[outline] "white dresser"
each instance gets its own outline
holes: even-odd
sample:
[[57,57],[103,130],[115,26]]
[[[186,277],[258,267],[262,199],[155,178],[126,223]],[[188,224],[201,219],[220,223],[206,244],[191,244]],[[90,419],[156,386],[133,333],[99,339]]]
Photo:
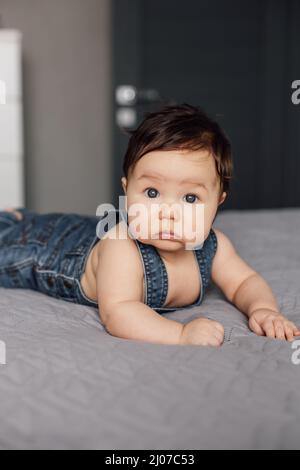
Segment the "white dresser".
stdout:
[[17,207],[24,206],[24,163],[23,136],[23,117],[22,94],[22,36],[20,32],[12,30],[0,30],[0,210],[7,206]]

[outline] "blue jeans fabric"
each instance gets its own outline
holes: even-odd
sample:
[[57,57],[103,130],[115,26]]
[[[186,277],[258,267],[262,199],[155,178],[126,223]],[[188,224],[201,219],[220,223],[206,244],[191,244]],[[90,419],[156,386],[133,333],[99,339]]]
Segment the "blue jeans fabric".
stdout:
[[97,307],[98,303],[88,298],[84,293],[80,284],[80,280],[84,272],[88,255],[99,239],[96,233],[96,228],[99,221],[98,217],[71,214],[53,213],[42,215],[24,208],[15,208],[23,214],[23,220],[19,222],[13,213],[0,211],[0,287],[29,289],[38,291],[53,297],[74,303],[90,306]]
[[153,245],[148,244],[144,244],[136,240],[137,247],[139,248],[144,267],[145,296],[144,303],[157,312],[161,314],[178,310],[189,308],[196,306],[200,306],[208,289],[211,284],[211,272],[213,259],[216,253],[217,247],[217,236],[212,228],[201,248],[193,250],[194,254],[199,270],[199,283],[201,286],[201,292],[199,297],[195,303],[184,307],[163,307],[167,297],[169,288],[169,282],[167,270],[164,262],[157,250]]

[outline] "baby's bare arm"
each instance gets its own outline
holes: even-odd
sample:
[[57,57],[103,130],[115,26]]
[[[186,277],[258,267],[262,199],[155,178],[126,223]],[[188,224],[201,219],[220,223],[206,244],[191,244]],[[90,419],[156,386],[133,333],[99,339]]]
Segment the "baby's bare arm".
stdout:
[[139,254],[133,239],[110,239],[101,240],[101,247],[99,251],[97,278],[97,292],[100,317],[107,331],[114,336],[125,338],[157,343],[178,344],[183,327],[181,323],[165,318],[143,303],[143,271]]
[[163,344],[189,344],[218,346],[223,342],[224,334],[222,326],[216,322],[203,318],[197,319],[185,324],[169,319],[159,314],[143,302],[143,270],[139,254],[134,241],[130,239],[116,240],[104,239],[101,243],[101,247],[99,251],[97,275],[97,292],[100,317],[107,331],[113,336],[147,342]]
[[250,318],[253,312],[259,309],[266,309],[274,311],[279,313],[280,310],[278,304],[270,287],[266,281],[264,280],[262,276],[257,273],[250,276],[244,281],[241,284],[238,288],[235,294],[233,299],[233,303],[243,312]]
[[114,336],[124,338],[137,340],[154,343],[165,344],[180,344],[180,340],[184,325],[176,321],[165,318],[143,303],[138,301],[122,301],[110,304],[109,308],[106,308],[105,314],[107,319],[105,325],[108,332]]
[[273,338],[293,340],[294,336],[300,335],[298,328],[294,323],[290,321],[281,314],[277,301],[269,285],[261,275],[255,271],[238,255],[229,239],[221,231],[215,230],[218,241],[218,248],[212,266],[212,278],[215,283],[223,292],[228,300],[235,305],[238,309],[249,317],[249,326],[252,331],[261,336],[265,335]]
[[223,343],[224,337],[224,329],[222,325],[217,322],[204,318],[197,318],[184,325],[175,321],[165,318],[146,305],[140,302],[128,301],[116,304],[111,306],[111,312],[108,316],[106,327],[107,331],[114,336],[161,344],[197,345],[208,346],[219,346]]
[[237,307],[241,311],[245,314],[250,317],[252,312],[258,308],[268,308],[274,310],[278,310],[278,305],[271,289],[265,280],[239,256],[228,237],[219,230],[215,230],[218,241],[218,245],[217,252],[213,261],[212,268],[212,280],[223,292],[227,299]]

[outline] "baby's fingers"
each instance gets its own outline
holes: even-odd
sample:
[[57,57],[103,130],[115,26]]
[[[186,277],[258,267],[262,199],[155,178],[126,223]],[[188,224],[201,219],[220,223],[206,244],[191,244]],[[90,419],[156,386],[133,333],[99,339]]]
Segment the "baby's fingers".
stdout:
[[285,328],[283,322],[280,320],[276,320],[274,321],[274,325],[276,336],[276,338],[282,340],[286,340],[285,332]]
[[223,343],[224,339],[224,329],[223,332],[216,328],[211,332],[211,338],[218,343],[217,344],[217,345],[221,345]]
[[263,327],[264,330],[267,337],[275,338],[276,336],[275,328],[274,324],[272,320],[268,320],[264,322]]
[[261,327],[257,322],[254,317],[251,317],[249,323],[249,325],[253,332],[260,336],[264,336],[265,334],[262,328]]
[[291,326],[293,333],[294,338],[295,336],[299,336],[300,335],[300,331],[297,326],[293,322],[289,321],[288,324],[290,328]]
[[290,324],[286,324],[285,327],[285,331],[286,337],[288,341],[293,341],[294,339],[293,328]]
[[289,341],[293,341],[295,336],[299,336],[300,332],[296,326],[293,322],[289,322],[279,323],[281,322],[275,320],[276,337],[279,339],[286,339]]

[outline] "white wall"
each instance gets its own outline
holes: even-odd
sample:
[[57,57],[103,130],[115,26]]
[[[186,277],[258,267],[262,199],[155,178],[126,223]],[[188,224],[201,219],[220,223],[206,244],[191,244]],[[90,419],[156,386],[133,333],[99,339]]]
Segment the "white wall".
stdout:
[[22,39],[21,34],[17,31],[0,29],[0,139],[0,208],[2,209],[8,206],[18,207],[24,205],[24,174],[23,167],[24,160],[23,141],[22,74]]
[[23,38],[24,56],[23,73],[24,78],[23,89],[24,97],[26,198],[25,203],[28,208],[42,212],[56,211],[95,214],[97,205],[103,202],[111,202],[112,197],[111,130],[111,43],[110,0],[0,0],[0,14],[3,27],[22,30]]

